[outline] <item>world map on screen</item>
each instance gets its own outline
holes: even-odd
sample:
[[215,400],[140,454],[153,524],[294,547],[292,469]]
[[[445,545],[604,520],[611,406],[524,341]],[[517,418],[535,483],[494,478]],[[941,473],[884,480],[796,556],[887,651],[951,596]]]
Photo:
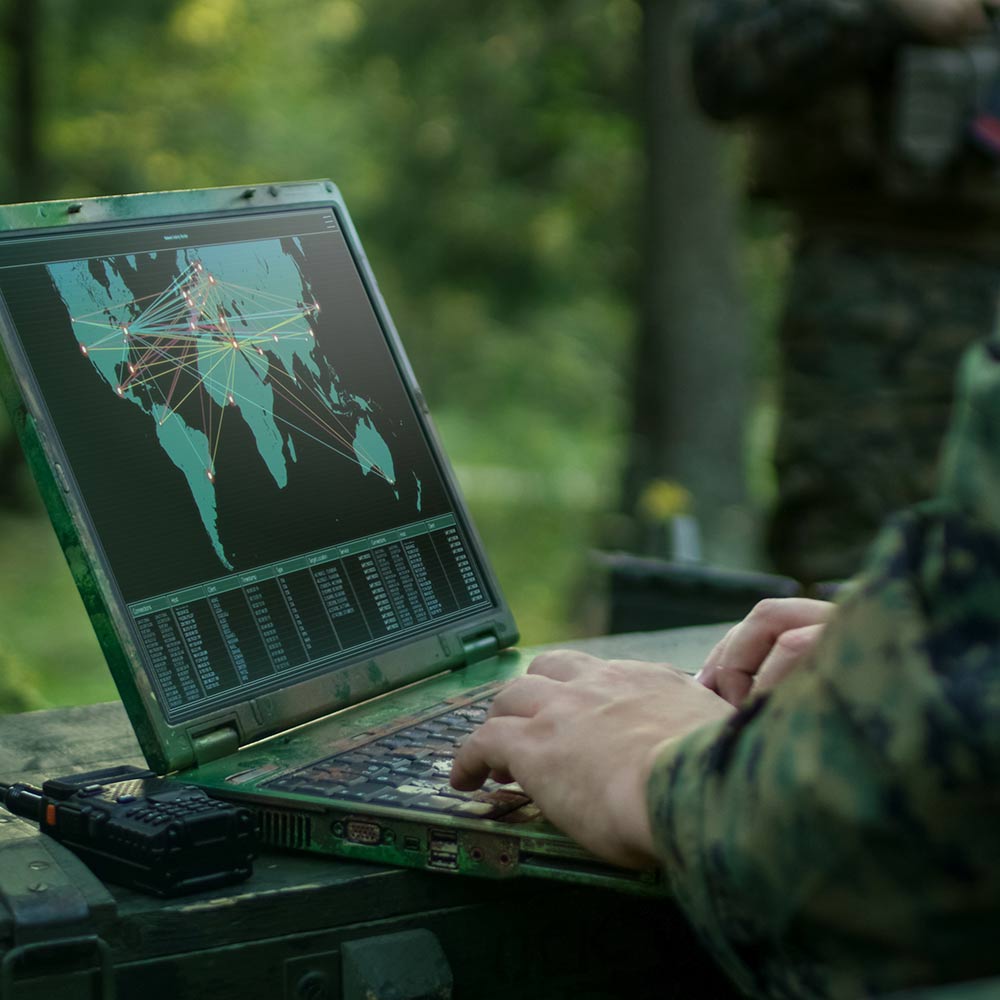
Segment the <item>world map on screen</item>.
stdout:
[[[88,359],[96,375],[127,405],[139,407],[151,420],[158,444],[184,476],[216,555],[227,569],[234,568],[220,538],[217,504],[220,450],[226,449],[226,426],[241,420],[251,432],[259,459],[279,488],[287,486],[290,464],[298,461],[295,442],[307,438],[324,446],[338,462],[348,461],[360,475],[380,478],[398,502],[397,471],[389,445],[378,427],[373,401],[349,389],[318,347],[316,336],[321,308],[301,267],[302,247],[294,237],[51,263],[46,266],[69,315],[79,351]],[[135,293],[150,286],[152,275],[159,281],[151,292]],[[417,480],[416,505],[420,510],[420,484]]]

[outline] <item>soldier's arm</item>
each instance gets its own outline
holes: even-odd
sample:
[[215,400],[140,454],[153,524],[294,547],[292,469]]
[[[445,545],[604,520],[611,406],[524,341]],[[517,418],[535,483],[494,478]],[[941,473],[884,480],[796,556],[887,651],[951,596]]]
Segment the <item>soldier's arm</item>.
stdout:
[[1000,351],[981,346],[966,357],[958,415],[949,443],[941,498],[901,517],[884,531],[858,587],[842,605],[810,662],[766,695],[751,699],[736,715],[673,741],[660,751],[648,787],[653,837],[682,905],[712,949],[745,988],[789,995],[867,995],[917,983],[977,977],[994,971],[1000,867],[995,847],[1000,797]]
[[812,101],[821,90],[886,68],[893,51],[907,35],[903,22],[887,0],[701,0],[693,30],[692,67],[695,89],[702,107],[712,116],[727,119],[749,113],[779,111]]

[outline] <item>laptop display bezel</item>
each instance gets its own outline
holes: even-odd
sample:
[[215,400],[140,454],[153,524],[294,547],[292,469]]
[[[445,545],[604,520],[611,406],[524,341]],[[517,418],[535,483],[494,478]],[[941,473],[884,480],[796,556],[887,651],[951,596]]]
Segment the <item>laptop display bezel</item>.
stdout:
[[0,240],[7,242],[48,230],[100,231],[131,224],[150,225],[307,209],[330,209],[335,213],[367,296],[468,545],[493,604],[436,631],[394,641],[306,680],[174,723],[169,722],[146,671],[133,619],[118,588],[59,436],[35,382],[32,369],[4,304],[0,310],[0,389],[147,761],[161,773],[182,769],[466,662],[466,647],[483,647],[483,637],[494,637],[498,649],[518,641],[513,616],[486,555],[404,349],[370,267],[342,196],[330,180],[301,183],[161,193],[0,208]]

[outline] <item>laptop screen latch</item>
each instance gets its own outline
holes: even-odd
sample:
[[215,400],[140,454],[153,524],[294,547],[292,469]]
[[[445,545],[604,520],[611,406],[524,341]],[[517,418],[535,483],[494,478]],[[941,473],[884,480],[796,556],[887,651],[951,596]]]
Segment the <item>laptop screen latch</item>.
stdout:
[[462,637],[462,641],[466,665],[495,656],[499,651],[499,640],[493,631],[488,631],[468,636]]
[[236,752],[239,748],[239,733],[233,725],[224,725],[210,731],[192,737],[192,743],[197,764],[204,764]]

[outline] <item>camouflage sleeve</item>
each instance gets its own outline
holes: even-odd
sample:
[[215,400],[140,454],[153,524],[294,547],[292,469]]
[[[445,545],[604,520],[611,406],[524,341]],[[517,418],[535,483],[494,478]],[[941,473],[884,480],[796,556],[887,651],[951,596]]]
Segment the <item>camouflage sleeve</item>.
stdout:
[[966,356],[961,377],[959,409],[949,438],[941,496],[889,523],[810,662],[770,693],[750,699],[735,716],[667,744],[658,760],[647,791],[656,841],[680,903],[717,957],[747,992],[772,996],[861,996],[929,982],[971,979],[998,971],[996,941],[1000,932],[1000,853],[996,848],[1000,819],[1000,351],[980,344]]
[[905,28],[883,0],[700,0],[692,41],[692,73],[698,99],[706,113],[724,120],[748,113],[779,111],[809,102],[823,89],[887,69],[893,52],[905,37]]

